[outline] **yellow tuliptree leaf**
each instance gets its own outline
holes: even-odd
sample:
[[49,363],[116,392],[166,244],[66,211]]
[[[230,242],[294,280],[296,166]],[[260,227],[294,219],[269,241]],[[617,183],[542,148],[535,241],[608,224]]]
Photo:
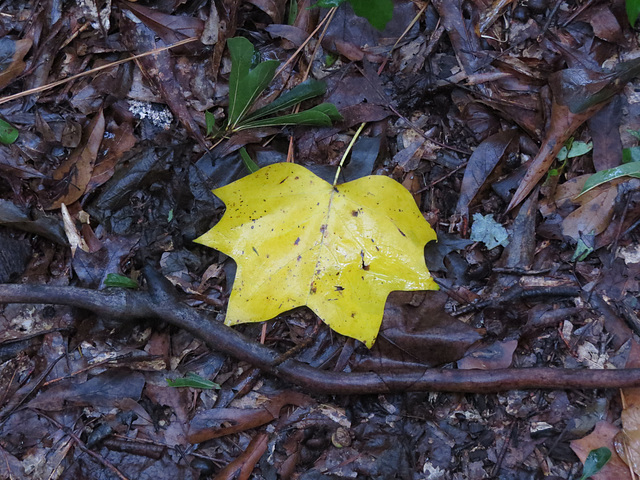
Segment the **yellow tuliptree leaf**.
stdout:
[[341,334],[358,339],[370,347],[378,334],[387,297],[394,290],[432,290],[438,288],[428,272],[424,258],[424,245],[437,237],[424,219],[409,192],[400,184],[385,176],[368,176],[340,185],[333,186],[300,165],[279,162],[213,192],[226,204],[226,211],[218,225],[194,241],[216,249],[232,257],[238,266],[225,321],[227,325],[268,320],[285,311],[306,305],[334,330]]

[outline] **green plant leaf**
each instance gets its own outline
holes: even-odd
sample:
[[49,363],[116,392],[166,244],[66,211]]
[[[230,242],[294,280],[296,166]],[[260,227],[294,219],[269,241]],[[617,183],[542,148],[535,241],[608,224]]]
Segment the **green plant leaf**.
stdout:
[[640,162],[640,147],[636,146],[637,147],[624,148],[622,152],[622,164],[633,162]]
[[626,0],[626,10],[628,19],[631,26],[634,27],[638,17],[640,13],[640,0]]
[[628,176],[638,178],[640,178],[640,162],[634,161],[635,162],[626,163],[620,166],[598,172],[589,177],[585,183],[580,195],[584,194],[590,190],[610,181],[621,177]]
[[352,7],[356,15],[366,18],[372,26],[379,30],[383,30],[391,19],[393,14],[393,4],[392,0],[348,0]]
[[252,128],[293,125],[296,126],[300,125],[315,126],[320,126],[327,127],[332,125],[331,119],[324,113],[311,109],[299,113],[286,115],[258,120],[252,122],[244,123],[235,130],[238,131]]
[[274,101],[267,105],[257,110],[246,117],[245,121],[253,121],[293,106],[305,100],[322,95],[326,92],[326,85],[324,82],[312,79],[309,79],[283,94]]
[[123,275],[113,273],[109,273],[104,281],[104,287],[115,287],[135,289],[140,288],[137,282]]
[[592,142],[574,141],[572,144],[570,149],[567,155],[567,158],[573,158],[584,155],[592,150],[593,146]]
[[19,131],[9,123],[1,119],[0,120],[0,143],[5,144],[10,144],[14,143],[17,139],[19,135]]
[[631,135],[635,137],[636,139],[640,140],[640,130],[637,130],[627,129],[627,132]]
[[170,387],[187,387],[203,389],[219,389],[221,386],[196,374],[189,371],[184,378],[179,378],[174,380],[167,378],[166,381]]
[[583,474],[580,480],[585,480],[592,476],[601,470],[611,458],[612,452],[606,447],[602,447],[590,451],[584,463]]
[[206,132],[207,136],[210,136],[216,133],[217,129],[215,125],[215,116],[210,112],[209,111],[205,111]]
[[260,167],[252,160],[245,148],[246,147],[241,147],[240,150],[240,154],[242,159],[245,166],[249,171],[251,173],[258,171]]
[[325,65],[326,67],[330,67],[333,66],[338,59],[338,56],[334,54],[330,53],[327,53],[325,56]]
[[315,5],[314,3],[313,7],[330,8],[337,7],[346,1],[347,0],[319,0]]
[[294,25],[296,19],[298,15],[298,5],[297,0],[290,0],[289,3],[289,10],[287,20],[288,25]]
[[576,249],[571,259],[572,262],[583,261],[594,251],[595,237],[593,232],[585,235],[581,234],[579,240],[578,238]]
[[339,112],[334,104],[330,103],[322,103],[308,110],[311,111],[317,111],[322,113],[329,117],[333,121],[342,121],[343,119],[342,115]]
[[231,56],[232,66],[229,78],[229,110],[227,124],[232,130],[241,121],[257,98],[274,78],[279,62],[275,61],[269,61],[261,62],[251,69],[252,62],[255,52],[253,45],[243,37],[236,37],[227,40]]

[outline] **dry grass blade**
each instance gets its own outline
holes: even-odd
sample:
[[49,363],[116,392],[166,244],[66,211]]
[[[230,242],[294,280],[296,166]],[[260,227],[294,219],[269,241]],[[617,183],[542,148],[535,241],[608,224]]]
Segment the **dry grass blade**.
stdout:
[[26,96],[39,93],[67,83],[82,77],[90,75],[140,58],[156,54],[198,40],[198,37],[190,37],[168,46],[156,49],[124,59],[85,71],[64,79],[53,82],[49,84],[34,88],[12,95],[0,99],[0,105]]

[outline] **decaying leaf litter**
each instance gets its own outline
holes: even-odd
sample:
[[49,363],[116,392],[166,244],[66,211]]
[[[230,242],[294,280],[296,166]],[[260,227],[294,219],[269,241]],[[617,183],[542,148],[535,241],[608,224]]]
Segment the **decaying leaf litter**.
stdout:
[[[267,88],[255,108],[264,107],[307,77],[327,83],[325,96],[303,104],[334,103],[343,119],[328,126],[259,126],[232,134],[213,149],[207,130],[212,118],[221,126],[228,114],[230,61],[226,40],[242,35],[267,59],[284,65],[328,13],[303,2],[224,2],[110,3],[99,12],[92,1],[62,9],[56,2],[4,3],[0,113],[9,124],[0,157],[1,282],[67,288],[40,292],[32,287],[1,311],[2,399],[0,418],[3,478],[138,478],[142,476],[193,478],[343,478],[578,478],[589,451],[607,446],[613,457],[594,478],[633,478],[626,463],[636,466],[637,394],[633,389],[520,389],[528,384],[499,376],[510,367],[580,368],[587,386],[618,368],[637,365],[638,256],[636,228],[639,216],[634,150],[638,145],[637,79],[637,33],[630,27],[624,2],[583,3],[544,1],[395,3],[392,19],[381,33],[343,4]],[[292,160],[330,182],[356,126],[367,123],[354,147],[339,184],[375,173],[403,184],[439,238],[426,249],[427,264],[441,292],[395,292],[388,297],[379,337],[371,350],[330,330],[309,310],[299,308],[263,325],[244,325],[215,349],[212,335],[175,327],[180,311],[223,321],[236,265],[222,254],[192,243],[223,217],[224,205],[212,192],[248,174],[238,151],[242,146],[260,167]],[[479,374],[503,393],[384,393],[384,387],[434,365],[453,375],[447,390],[482,392]],[[140,290],[104,296],[78,295],[62,306],[46,292],[74,292],[77,287],[104,289],[115,273],[129,278]],[[335,378],[334,394],[354,387],[348,378],[364,379],[377,395],[333,396],[325,380]],[[159,289],[160,305],[141,307],[140,320],[122,321],[148,290]],[[138,54],[145,56],[47,89],[48,84]],[[325,387],[323,395],[294,387],[300,370]],[[144,266],[162,274],[159,279],[140,274]],[[192,382],[193,387],[171,387],[166,380]],[[455,387],[456,375],[469,380],[470,388]],[[90,309],[121,314],[92,315]]]

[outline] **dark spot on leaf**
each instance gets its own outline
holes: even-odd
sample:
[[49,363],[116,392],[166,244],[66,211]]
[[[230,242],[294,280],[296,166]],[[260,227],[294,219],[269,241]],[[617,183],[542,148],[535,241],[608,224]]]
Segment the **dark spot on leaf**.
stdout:
[[399,228],[397,228],[400,233],[403,237],[407,237],[406,236],[403,231]]
[[297,257],[297,261],[301,261],[302,257],[300,255]]
[[315,282],[314,281],[311,285],[310,293],[313,294],[315,294],[317,289],[316,288]]
[[300,241],[300,237],[299,237],[295,240],[294,245],[298,245]]
[[356,210],[354,210],[351,212],[352,216],[357,217],[358,215],[358,211]]
[[255,253],[255,254],[259,256],[259,254],[256,248],[254,247],[252,247],[252,249]]
[[335,286],[336,291],[341,291],[345,290],[344,287],[337,285],[339,286]]
[[356,312],[352,312],[351,314],[351,318],[355,318]]
[[327,228],[327,224],[324,224],[320,226],[320,231],[323,235],[326,232]]
[[337,187],[334,186],[333,189],[336,193],[339,193],[339,189],[338,191]]
[[288,178],[288,176],[286,177],[280,182],[278,183],[280,184],[284,183]]

